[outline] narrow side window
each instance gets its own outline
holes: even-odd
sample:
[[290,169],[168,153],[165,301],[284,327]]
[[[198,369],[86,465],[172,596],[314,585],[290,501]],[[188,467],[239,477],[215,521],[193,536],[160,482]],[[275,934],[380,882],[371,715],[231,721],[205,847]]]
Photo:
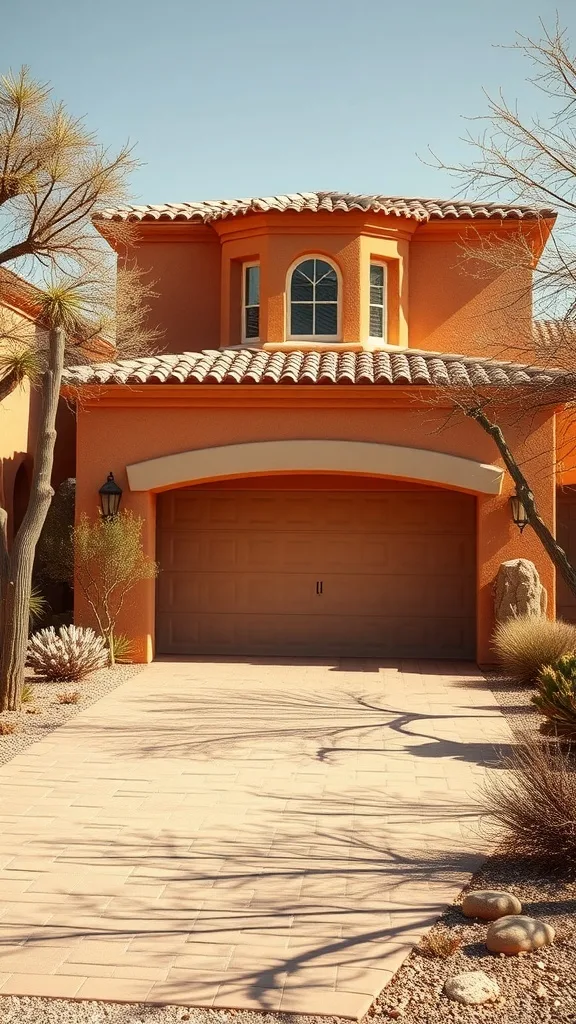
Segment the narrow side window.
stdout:
[[243,270],[243,338],[244,342],[258,340],[260,335],[259,321],[260,307],[260,264],[245,264]]
[[386,268],[384,264],[378,263],[370,263],[370,295],[369,318],[369,337],[373,339],[386,340]]

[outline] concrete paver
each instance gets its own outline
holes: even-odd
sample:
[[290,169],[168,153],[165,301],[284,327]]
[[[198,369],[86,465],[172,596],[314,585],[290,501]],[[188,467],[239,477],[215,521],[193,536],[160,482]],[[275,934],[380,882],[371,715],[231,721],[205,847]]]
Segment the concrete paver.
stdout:
[[477,789],[510,735],[490,691],[474,666],[439,663],[357,661],[194,661],[159,661],[0,768],[0,993],[275,1010],[360,1017],[446,903],[451,901],[486,853],[478,831]]

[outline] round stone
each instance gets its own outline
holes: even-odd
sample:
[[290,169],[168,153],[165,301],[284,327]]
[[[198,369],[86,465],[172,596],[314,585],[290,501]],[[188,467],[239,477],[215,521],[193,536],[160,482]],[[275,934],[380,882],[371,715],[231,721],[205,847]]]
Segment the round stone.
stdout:
[[531,951],[552,943],[555,935],[554,928],[550,925],[530,917],[521,915],[509,915],[492,922],[488,928],[486,938],[486,946],[492,952],[513,955]]
[[481,890],[468,893],[462,903],[462,911],[465,916],[472,918],[480,918],[484,920],[494,921],[504,916],[521,914],[522,908],[520,901],[513,894],[504,891],[490,890]]
[[497,981],[481,971],[471,971],[457,974],[447,979],[444,986],[444,992],[450,999],[466,1005],[478,1005],[498,998],[500,991]]

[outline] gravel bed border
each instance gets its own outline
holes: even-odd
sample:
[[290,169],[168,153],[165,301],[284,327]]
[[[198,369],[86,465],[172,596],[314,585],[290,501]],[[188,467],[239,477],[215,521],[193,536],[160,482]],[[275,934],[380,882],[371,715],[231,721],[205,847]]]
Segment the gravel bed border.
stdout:
[[[80,712],[91,706],[119,686],[144,670],[145,666],[141,664],[121,664],[95,671],[81,683],[59,682],[46,682],[27,669],[26,682],[34,690],[34,701],[17,712],[0,712],[0,721],[17,723],[18,731],[8,735],[0,735],[0,766],[7,763],[14,757],[64,724]],[[80,698],[77,704],[59,704],[57,697],[58,693],[76,690],[80,692]]]

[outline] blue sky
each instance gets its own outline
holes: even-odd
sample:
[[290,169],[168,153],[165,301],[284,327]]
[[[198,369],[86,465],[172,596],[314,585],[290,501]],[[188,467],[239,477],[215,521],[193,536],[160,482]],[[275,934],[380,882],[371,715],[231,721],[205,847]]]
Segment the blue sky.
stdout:
[[402,0],[331,0],[202,0],[54,0],[4,4],[0,42],[0,71],[28,63],[35,77],[52,82],[55,98],[62,99],[73,113],[82,116],[104,144],[115,147],[130,138],[143,165],[133,176],[135,202],[164,202],[321,189],[429,196],[454,194],[456,186],[448,175],[423,164],[429,145],[449,163],[465,157],[463,116],[485,112],[484,88],[520,101],[521,109],[531,112],[538,95],[526,86],[527,61],[499,44],[513,43],[516,32],[537,33],[540,16],[552,23],[556,11],[576,42],[575,0]]

